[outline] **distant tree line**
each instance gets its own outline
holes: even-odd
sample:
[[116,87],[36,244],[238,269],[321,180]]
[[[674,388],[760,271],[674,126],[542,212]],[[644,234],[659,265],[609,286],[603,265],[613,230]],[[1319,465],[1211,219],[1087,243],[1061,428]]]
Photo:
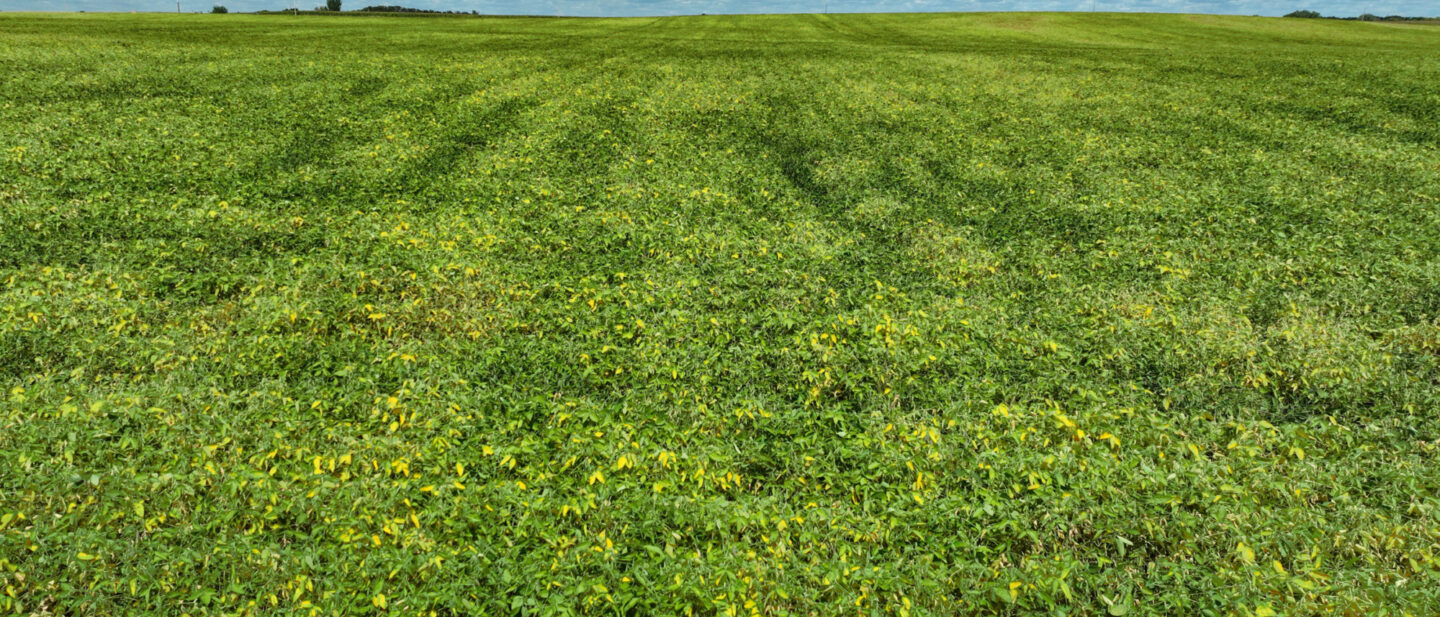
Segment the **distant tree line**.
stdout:
[[1367,13],[1354,17],[1347,17],[1325,16],[1313,10],[1297,10],[1283,16],[1289,18],[1329,19],[1346,20],[1373,21],[1426,21],[1440,18],[1434,17],[1416,17],[1395,15],[1385,16],[1379,16]]
[[446,11],[423,9],[400,6],[384,5],[378,5],[374,6],[368,6],[360,10],[364,12],[412,13],[445,14],[454,14],[458,15],[477,14],[477,11]]
[[[358,16],[369,14],[379,14],[425,16],[480,16],[479,11],[430,10],[399,6],[383,5],[378,5],[344,12],[345,15]],[[296,10],[292,9],[276,10],[258,10],[255,14],[269,15],[284,14],[309,15],[340,14],[341,8],[341,0],[326,0],[326,4],[322,6],[316,6],[311,10]]]

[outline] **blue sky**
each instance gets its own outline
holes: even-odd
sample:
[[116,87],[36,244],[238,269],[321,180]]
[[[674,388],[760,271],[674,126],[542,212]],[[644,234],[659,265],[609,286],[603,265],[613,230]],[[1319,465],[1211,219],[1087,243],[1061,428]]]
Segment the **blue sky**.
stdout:
[[[488,0],[344,0],[344,8],[357,9],[370,4],[391,4],[434,9],[476,11],[491,14],[609,16],[672,15],[682,14],[822,12],[827,0],[540,0],[520,1]],[[1093,0],[1092,8],[1103,11],[1172,12],[1252,15],[1280,15],[1302,7],[1330,15],[1351,16],[1365,13],[1440,16],[1440,0]],[[829,0],[829,9],[833,12],[984,11],[1060,11],[1091,10],[1092,0]],[[175,11],[175,0],[0,0],[0,10],[77,11]],[[291,0],[180,0],[183,11],[208,11],[212,4],[224,4],[233,11],[288,8]],[[324,4],[324,0],[294,0],[304,9]]]

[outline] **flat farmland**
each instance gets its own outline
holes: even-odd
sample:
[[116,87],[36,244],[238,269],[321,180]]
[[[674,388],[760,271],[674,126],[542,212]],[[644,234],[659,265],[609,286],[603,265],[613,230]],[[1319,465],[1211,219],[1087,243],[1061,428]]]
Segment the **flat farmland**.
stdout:
[[1069,13],[734,16],[626,19],[10,14],[0,17],[0,613],[24,615],[1208,615],[1213,616],[1428,615],[1440,607],[1440,27],[1325,20]]

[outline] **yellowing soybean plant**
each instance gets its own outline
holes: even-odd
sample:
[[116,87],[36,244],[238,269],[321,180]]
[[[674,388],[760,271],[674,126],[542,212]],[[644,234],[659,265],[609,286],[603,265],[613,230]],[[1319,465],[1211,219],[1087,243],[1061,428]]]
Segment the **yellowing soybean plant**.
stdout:
[[1211,615],[1429,615],[1440,604],[1440,28],[1336,21],[1168,15],[986,14],[557,19],[7,14],[0,26],[0,613],[23,615]]

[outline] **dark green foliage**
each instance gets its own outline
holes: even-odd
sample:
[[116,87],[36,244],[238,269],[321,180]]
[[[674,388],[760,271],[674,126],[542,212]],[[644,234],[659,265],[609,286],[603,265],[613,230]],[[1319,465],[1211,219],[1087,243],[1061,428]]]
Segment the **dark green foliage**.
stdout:
[[432,10],[390,5],[377,5],[375,6],[368,6],[360,10],[364,12],[391,13],[419,13],[442,14],[465,14],[465,12]]
[[1307,10],[1298,10],[1283,16],[1289,18],[1334,19],[1343,20],[1397,22],[1428,23],[1432,23],[1440,18],[1391,15],[1382,17],[1374,14],[1366,13],[1353,17],[1327,17],[1315,11]]
[[334,12],[342,11],[342,0],[326,0],[326,10]]
[[218,5],[214,5],[211,12],[213,14],[224,14],[228,13],[228,9],[226,7]]
[[1440,29],[1399,24],[1172,15],[1068,14],[764,16],[610,20],[325,18],[0,14],[0,613],[26,615],[1041,615],[1431,615],[1440,604],[1440,97]]

